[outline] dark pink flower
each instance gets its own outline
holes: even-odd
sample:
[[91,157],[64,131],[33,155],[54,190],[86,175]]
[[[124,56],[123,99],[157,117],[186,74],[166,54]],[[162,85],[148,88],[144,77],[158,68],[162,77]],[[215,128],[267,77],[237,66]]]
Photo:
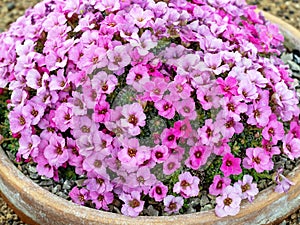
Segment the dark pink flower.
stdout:
[[155,201],[162,201],[166,196],[168,191],[168,187],[161,182],[159,182],[152,186],[152,187],[149,193],[149,196],[155,199]]
[[212,183],[209,188],[209,194],[214,195],[216,196],[221,194],[226,187],[230,185],[231,181],[231,179],[227,177],[222,177],[219,175],[215,175]]
[[197,145],[199,146],[194,146],[190,148],[189,155],[190,156],[186,159],[185,164],[186,166],[195,170],[197,170],[206,163],[208,158],[211,154],[211,152],[208,147],[204,146],[201,146]]
[[234,157],[231,153],[228,153],[224,155],[222,160],[223,160],[222,164],[220,168],[220,169],[224,174],[224,176],[235,175],[239,175],[242,171],[240,164],[242,159]]
[[158,100],[160,101],[155,102],[155,107],[158,111],[158,113],[159,115],[164,117],[168,119],[172,119],[174,117],[175,113],[175,108],[173,104],[170,100],[164,99]]
[[157,145],[152,149],[151,156],[152,154],[152,159],[157,163],[161,163],[167,160],[165,159],[168,159],[169,155],[169,151],[168,147],[167,147],[163,145]]

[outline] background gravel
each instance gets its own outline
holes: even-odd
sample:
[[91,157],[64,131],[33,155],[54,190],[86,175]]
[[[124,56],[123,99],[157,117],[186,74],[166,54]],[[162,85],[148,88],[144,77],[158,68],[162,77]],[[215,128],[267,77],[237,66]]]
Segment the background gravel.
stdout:
[[[248,3],[257,5],[258,7],[275,15],[294,26],[300,30],[300,0],[292,0],[288,1],[282,0],[247,0]],[[39,2],[38,0],[0,0],[0,32],[4,31],[8,28],[9,24],[16,20],[20,16],[23,14],[25,9]],[[27,225],[19,220],[19,219],[8,206],[0,196],[0,225]],[[281,223],[281,225],[293,225],[300,224],[300,210],[293,214],[286,220]]]

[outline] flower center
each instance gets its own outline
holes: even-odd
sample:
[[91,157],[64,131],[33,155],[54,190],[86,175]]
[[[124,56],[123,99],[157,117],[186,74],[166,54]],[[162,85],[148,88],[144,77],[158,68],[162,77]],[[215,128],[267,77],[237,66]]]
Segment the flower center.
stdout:
[[108,86],[105,82],[102,86],[102,90],[105,91],[109,90],[108,89]]
[[34,109],[31,111],[31,115],[35,117],[38,115],[38,111]]
[[190,113],[190,108],[186,106],[184,107],[183,108],[184,112],[186,113]]
[[138,182],[143,184],[145,181],[144,177],[140,176],[137,178],[137,180]]
[[255,111],[254,109],[254,117],[256,118],[260,116],[260,112],[256,109]]
[[227,121],[225,125],[227,127],[225,128],[230,128],[234,126],[234,121],[232,120],[228,120],[230,121]]
[[185,180],[181,181],[181,182],[180,186],[184,188],[184,189],[189,186],[191,185]]
[[250,185],[248,184],[243,185],[241,186],[242,192],[247,192],[245,191],[250,190]]
[[79,201],[83,202],[85,200],[84,195],[80,194],[78,197]]
[[195,157],[199,159],[200,157],[201,159],[202,153],[201,151],[196,151],[194,155],[195,155]]
[[100,194],[97,199],[97,200],[101,202],[102,201],[104,200],[104,196]]
[[84,133],[90,133],[90,128],[85,125],[81,127],[81,131]]
[[259,159],[261,158],[255,157],[253,158],[253,162],[256,162],[254,163],[260,164],[261,160]]
[[102,162],[99,160],[95,160],[93,165],[95,166],[93,167],[100,168],[102,166]]
[[206,131],[207,136],[210,137],[212,136],[212,131],[210,127],[208,127]]
[[161,187],[156,187],[155,191],[156,191],[157,194],[161,195],[162,194],[162,190]]
[[219,189],[221,189],[223,185],[223,181],[221,179],[217,184],[216,188]]
[[61,146],[57,146],[56,148],[56,152],[58,155],[62,155],[63,154],[63,150],[62,150]]
[[19,119],[19,124],[23,126],[24,125],[26,124],[26,121],[23,116],[20,116]]
[[135,81],[139,81],[143,76],[140,74],[136,74],[134,81],[135,79]]
[[163,108],[166,112],[170,107],[169,104],[165,104],[163,107]]
[[232,199],[227,197],[228,198],[224,199],[223,203],[224,201],[224,205],[228,206],[231,205],[232,201]]
[[270,128],[268,131],[269,135],[274,135],[274,128]]
[[228,160],[226,162],[226,166],[228,166],[228,167],[232,165],[232,161]]
[[172,141],[176,138],[175,137],[172,133],[171,135],[169,135],[167,139],[169,140],[167,141]]
[[159,159],[163,157],[163,154],[160,152],[156,152],[155,155],[156,158]]
[[101,110],[97,113],[102,114],[106,114],[108,112],[106,108],[105,108]]
[[170,203],[170,204],[168,208],[171,210],[176,210],[177,208],[177,204],[174,202]]
[[135,127],[137,125],[138,121],[138,120],[134,114],[133,114],[129,116],[128,121],[130,123],[134,125]]
[[128,150],[128,154],[131,158],[132,157],[136,156],[137,150],[132,148],[129,148]]
[[136,199],[133,199],[133,200],[129,202],[129,206],[133,208],[135,208],[140,206],[140,202]]
[[171,170],[175,167],[175,163],[174,162],[170,162],[170,164],[169,162],[167,166],[169,170]]
[[234,104],[232,103],[228,103],[227,106],[228,110],[234,112],[235,110]]
[[100,185],[101,186],[104,182],[105,181],[101,178],[96,178],[96,183]]
[[71,118],[70,114],[67,113],[64,118],[66,120],[70,120]]

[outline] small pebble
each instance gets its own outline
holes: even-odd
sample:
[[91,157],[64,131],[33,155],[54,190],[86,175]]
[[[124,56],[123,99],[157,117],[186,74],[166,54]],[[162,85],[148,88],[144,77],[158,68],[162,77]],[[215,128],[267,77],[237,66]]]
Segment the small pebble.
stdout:
[[8,2],[7,4],[6,2],[6,6],[8,10],[9,11],[13,10],[15,7],[15,3],[13,2]]

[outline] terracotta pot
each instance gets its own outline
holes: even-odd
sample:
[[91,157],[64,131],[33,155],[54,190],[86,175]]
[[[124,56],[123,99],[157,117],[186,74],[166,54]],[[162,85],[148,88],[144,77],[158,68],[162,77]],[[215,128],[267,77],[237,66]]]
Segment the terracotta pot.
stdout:
[[[74,204],[63,199],[43,189],[33,182],[19,171],[7,157],[1,148],[0,150],[0,190],[4,198],[21,218],[25,222],[29,224],[54,225],[99,225],[103,224],[110,225],[116,224],[129,225],[137,225],[141,224],[150,225],[158,224],[163,225],[178,225],[182,224],[187,225],[212,224],[216,225],[235,224],[276,224],[297,210],[300,206],[300,167],[295,168],[288,178],[292,180],[295,184],[287,194],[281,194],[275,193],[271,187],[259,193],[255,200],[252,204],[248,203],[242,204],[241,210],[238,215],[232,217],[220,218],[216,217],[213,210],[205,212],[174,216],[164,217],[145,217],[131,218],[121,215],[92,209]],[[294,28],[277,18],[266,13],[264,13],[267,18],[280,25],[280,28],[286,36],[289,45],[295,45],[291,48],[300,48],[300,32]]]

